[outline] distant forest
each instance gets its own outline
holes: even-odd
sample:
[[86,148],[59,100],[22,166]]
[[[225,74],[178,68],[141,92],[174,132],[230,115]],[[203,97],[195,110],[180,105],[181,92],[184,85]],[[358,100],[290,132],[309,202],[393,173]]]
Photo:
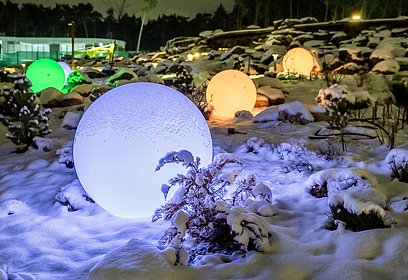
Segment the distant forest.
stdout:
[[[205,13],[199,13],[194,18],[190,18],[178,15],[162,15],[155,19],[147,21],[144,27],[140,50],[157,50],[166,43],[169,39],[180,36],[197,36],[201,31],[218,29],[227,30],[234,30],[243,28],[249,25],[257,25],[261,27],[272,26],[274,20],[289,18],[316,17],[319,21],[336,20],[351,16],[355,12],[359,12],[365,19],[395,17],[408,14],[408,0],[235,0],[235,5],[231,12],[227,12],[222,3],[213,14]],[[107,10],[106,17],[94,10],[93,6],[89,3],[76,5],[58,4],[54,7],[47,7],[35,4],[25,4],[19,5],[8,1],[4,2],[0,1],[0,35],[7,36],[38,37],[70,37],[70,29],[68,23],[76,21],[76,37],[85,37],[113,38],[127,41],[127,50],[135,50],[142,18],[127,14],[125,9],[119,10],[113,5]]]

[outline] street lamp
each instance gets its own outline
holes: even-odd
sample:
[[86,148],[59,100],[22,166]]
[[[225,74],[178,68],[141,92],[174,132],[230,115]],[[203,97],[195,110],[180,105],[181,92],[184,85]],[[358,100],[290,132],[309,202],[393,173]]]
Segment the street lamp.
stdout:
[[74,48],[75,32],[75,21],[72,21],[67,25],[71,27],[71,44],[72,42],[71,51],[72,51],[71,56],[72,61],[71,62],[71,68],[73,71],[75,66],[74,59]]

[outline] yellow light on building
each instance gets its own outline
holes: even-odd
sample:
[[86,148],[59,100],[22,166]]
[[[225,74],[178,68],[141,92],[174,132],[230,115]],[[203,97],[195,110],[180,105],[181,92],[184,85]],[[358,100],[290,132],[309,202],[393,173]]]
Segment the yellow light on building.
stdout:
[[352,15],[352,20],[361,20],[361,16],[359,14],[356,14]]

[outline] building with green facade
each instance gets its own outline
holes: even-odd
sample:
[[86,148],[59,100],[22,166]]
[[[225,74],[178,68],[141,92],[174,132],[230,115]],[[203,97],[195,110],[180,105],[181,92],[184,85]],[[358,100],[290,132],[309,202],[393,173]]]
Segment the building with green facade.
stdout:
[[[60,59],[66,55],[72,55],[72,38],[68,37],[55,37],[51,38],[47,37],[22,37],[0,36],[0,67],[25,63],[33,61],[42,58]],[[90,50],[103,49],[103,46],[111,46],[114,42],[115,46],[115,54],[122,54],[125,50],[126,42],[121,40],[98,38],[74,38],[74,45],[75,57],[78,58],[84,57],[88,54]],[[104,55],[101,50],[101,56]]]

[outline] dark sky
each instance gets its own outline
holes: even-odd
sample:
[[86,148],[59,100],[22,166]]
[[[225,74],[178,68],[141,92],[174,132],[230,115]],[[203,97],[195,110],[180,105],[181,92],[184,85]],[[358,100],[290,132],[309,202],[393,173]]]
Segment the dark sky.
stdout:
[[[158,0],[158,5],[151,14],[150,18],[155,18],[160,14],[177,14],[193,18],[198,13],[213,13],[222,2],[227,11],[231,11],[233,6],[234,0]],[[120,0],[72,0],[30,0],[11,0],[11,2],[18,3],[25,3],[30,2],[32,3],[53,6],[57,3],[63,3],[73,5],[80,3],[84,3],[88,2],[92,4],[94,8],[103,14],[110,7],[108,6],[123,2]],[[129,15],[134,13],[137,17],[141,15],[141,9],[143,6],[143,0],[126,0],[126,10]]]

